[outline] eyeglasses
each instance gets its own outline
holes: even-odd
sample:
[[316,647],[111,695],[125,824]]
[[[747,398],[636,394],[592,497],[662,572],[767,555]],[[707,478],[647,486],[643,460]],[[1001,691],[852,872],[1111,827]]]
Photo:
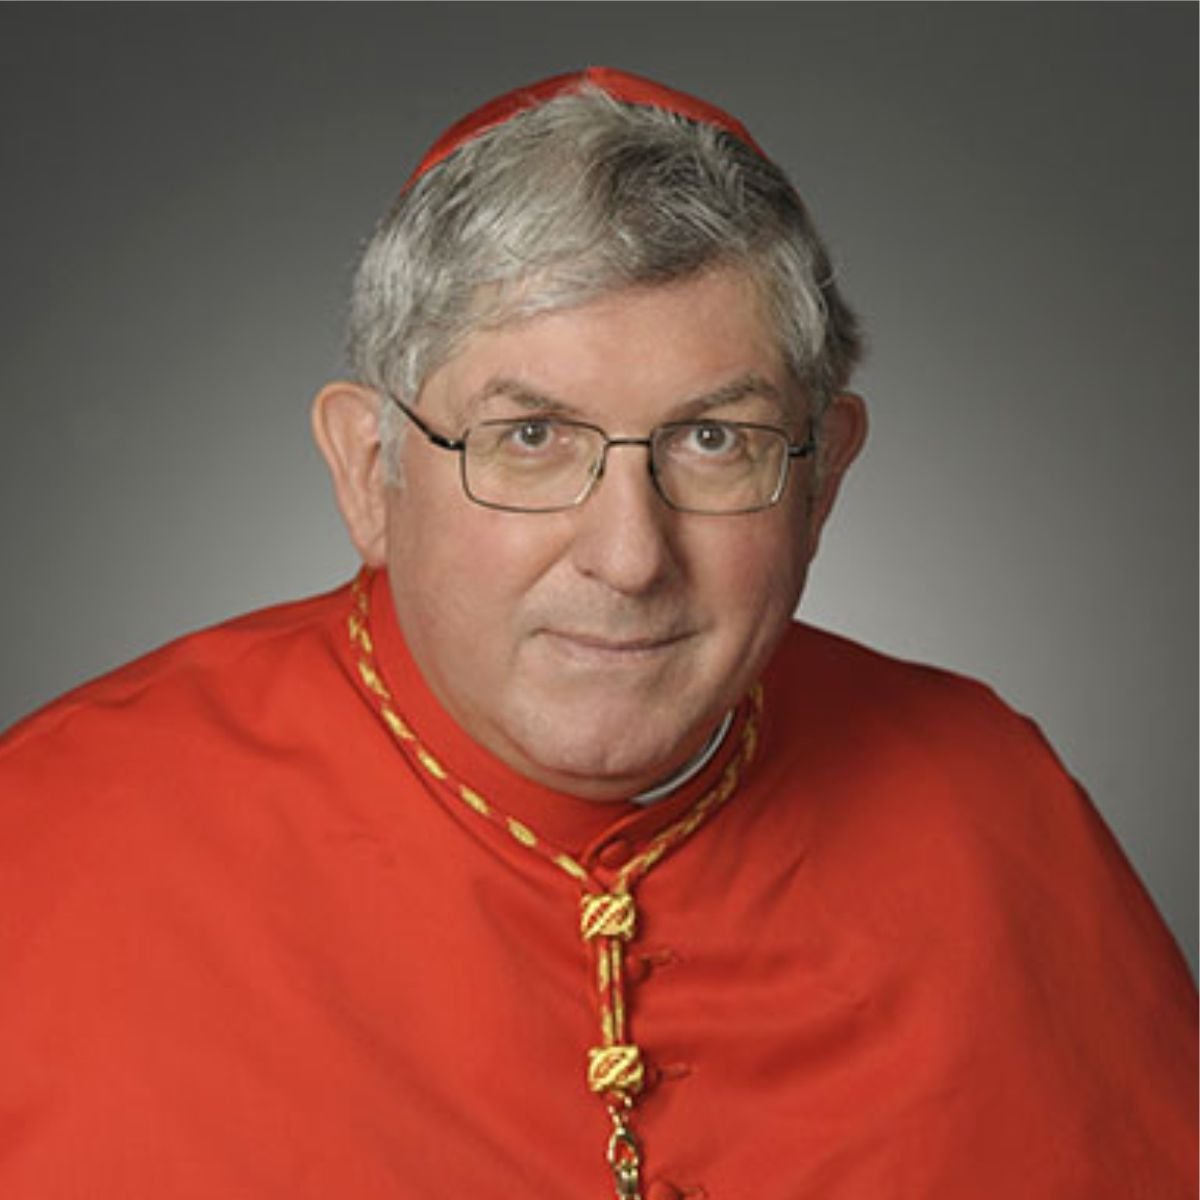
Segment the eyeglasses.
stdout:
[[612,437],[589,423],[541,415],[479,422],[456,439],[438,433],[394,394],[390,397],[433,446],[459,454],[462,486],[469,499],[482,506],[513,512],[555,512],[581,505],[593,492],[604,472],[608,451],[615,446],[645,446],[648,450],[648,469],[655,490],[669,507],[687,513],[726,515],[750,513],[773,507],[783,495],[791,460],[810,456],[816,449],[812,423],[804,443],[793,443],[784,430],[761,424],[711,419],[665,423],[643,438]]

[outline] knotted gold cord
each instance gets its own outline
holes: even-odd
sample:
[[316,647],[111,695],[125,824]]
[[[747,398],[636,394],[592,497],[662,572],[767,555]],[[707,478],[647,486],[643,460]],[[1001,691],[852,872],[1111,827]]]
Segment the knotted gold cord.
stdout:
[[632,889],[671,850],[688,837],[735,792],[741,772],[756,754],[762,699],[761,687],[753,689],[751,710],[741,732],[741,744],[715,785],[702,795],[685,815],[664,829],[619,872],[612,888],[606,891],[574,857],[550,845],[533,830],[497,809],[493,803],[458,780],[427,750],[395,708],[392,697],[375,661],[370,625],[369,593],[371,572],[364,568],[352,584],[353,607],[346,624],[360,679],[376,705],[383,722],[409,760],[474,813],[506,832],[512,839],[585,886],[580,909],[580,934],[591,951],[601,1030],[601,1043],[587,1053],[587,1083],[590,1090],[605,1098],[614,1127],[607,1149],[617,1195],[625,1200],[639,1200],[640,1146],[629,1124],[629,1114],[646,1078],[640,1047],[628,1040],[624,982],[624,947],[636,934],[637,916]]
[[625,1103],[642,1088],[645,1074],[639,1047],[626,1042],[626,1022],[623,989],[623,944],[633,938],[636,928],[636,912],[632,897],[628,892],[585,893],[581,899],[581,932],[583,939],[593,946],[593,963],[596,976],[603,1044],[588,1052],[588,1085],[592,1091]]

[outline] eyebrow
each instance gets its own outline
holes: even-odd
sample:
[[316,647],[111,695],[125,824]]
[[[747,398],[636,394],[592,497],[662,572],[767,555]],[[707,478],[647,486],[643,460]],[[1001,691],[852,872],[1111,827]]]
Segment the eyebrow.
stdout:
[[758,373],[750,372],[712,391],[690,399],[680,406],[681,411],[691,415],[697,415],[712,409],[754,398],[762,398],[773,402],[782,410],[786,410],[786,401],[779,388]]
[[574,418],[582,416],[579,410],[570,404],[541,391],[516,378],[500,376],[491,378],[469,398],[466,408],[466,416],[473,416],[490,401],[497,398],[507,398],[522,408],[534,412],[567,416]]
[[[543,392],[516,378],[503,376],[489,378],[470,398],[465,408],[464,418],[471,419],[493,398],[506,398],[527,411],[582,420],[589,416],[570,403]],[[785,415],[790,406],[779,388],[763,376],[753,372],[749,372],[715,389],[689,398],[679,403],[668,416],[669,420],[691,419],[713,409],[758,397],[774,402]]]

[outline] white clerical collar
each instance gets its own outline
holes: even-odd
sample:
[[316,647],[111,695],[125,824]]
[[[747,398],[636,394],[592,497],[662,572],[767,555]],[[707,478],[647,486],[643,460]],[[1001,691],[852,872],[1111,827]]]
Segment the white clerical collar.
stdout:
[[641,806],[648,806],[672,793],[697,775],[711,760],[721,745],[733,721],[734,713],[731,709],[721,723],[696,756],[665,781],[631,798],[631,803]]

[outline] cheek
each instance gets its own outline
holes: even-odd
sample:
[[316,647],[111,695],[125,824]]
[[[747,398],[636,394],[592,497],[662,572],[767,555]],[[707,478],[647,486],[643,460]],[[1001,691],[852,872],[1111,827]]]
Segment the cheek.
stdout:
[[[502,630],[519,608],[521,600],[555,560],[555,544],[548,528],[539,519],[492,511],[470,503],[458,491],[424,489],[425,482],[413,479],[408,492],[397,492],[389,510],[389,570],[397,602],[425,625],[445,632],[445,636],[481,641]],[[410,497],[423,496],[419,503]]]
[[563,557],[562,539],[555,532],[557,522],[554,516],[503,513],[472,505],[447,533],[442,559],[445,569],[462,580],[479,608],[487,608],[497,615],[519,608],[521,601]]
[[753,640],[757,631],[770,637],[769,629],[759,629],[760,623],[769,626],[791,618],[804,582],[806,565],[804,524],[786,512],[778,512],[770,522],[750,524],[723,537],[719,545],[710,545],[697,552],[694,561],[699,564],[701,588],[717,613],[736,614],[744,639]]

